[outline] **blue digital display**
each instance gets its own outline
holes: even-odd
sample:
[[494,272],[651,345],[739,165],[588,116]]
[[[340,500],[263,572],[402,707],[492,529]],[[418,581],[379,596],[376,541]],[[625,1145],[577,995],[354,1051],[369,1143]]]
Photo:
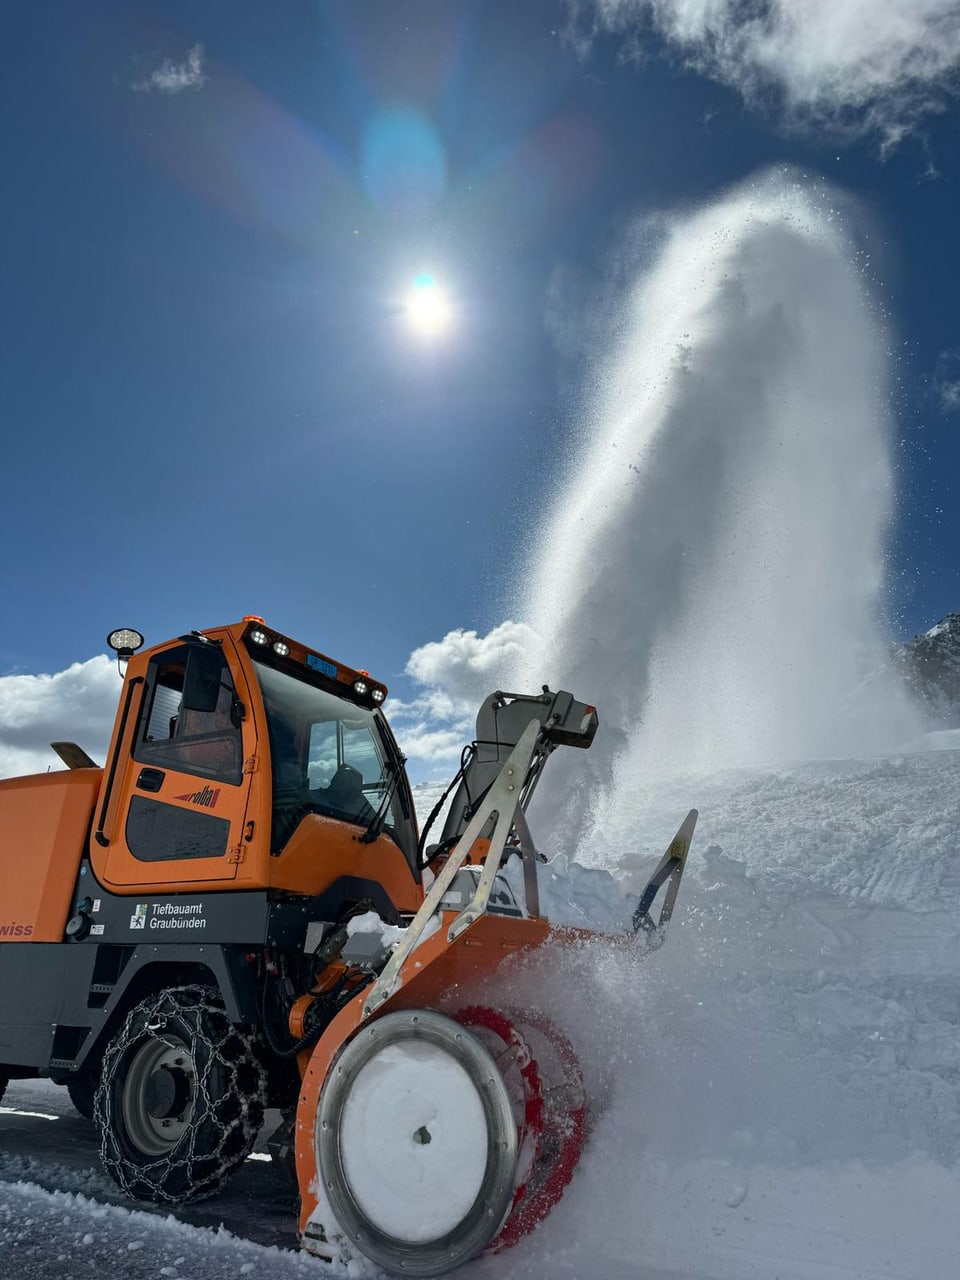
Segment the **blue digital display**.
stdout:
[[319,657],[308,653],[306,657],[306,664],[310,667],[329,677],[336,679],[338,674],[338,669],[335,665]]

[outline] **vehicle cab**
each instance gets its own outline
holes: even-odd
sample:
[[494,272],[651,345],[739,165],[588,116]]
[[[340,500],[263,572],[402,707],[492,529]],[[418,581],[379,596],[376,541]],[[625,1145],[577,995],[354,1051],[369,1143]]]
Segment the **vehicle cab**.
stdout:
[[129,893],[227,889],[269,889],[310,896],[321,894],[339,877],[376,880],[399,911],[415,911],[422,899],[414,809],[402,759],[382,710],[387,688],[362,671],[347,667],[272,630],[260,618],[248,617],[238,624],[194,633],[129,657],[121,700],[90,839],[90,862],[96,878],[111,892]]

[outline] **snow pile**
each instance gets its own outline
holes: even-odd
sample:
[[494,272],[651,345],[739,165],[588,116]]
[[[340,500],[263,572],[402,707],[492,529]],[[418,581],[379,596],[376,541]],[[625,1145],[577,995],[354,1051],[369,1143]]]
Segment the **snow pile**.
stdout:
[[[513,1000],[541,993],[581,1054],[593,1095],[607,1098],[580,1174],[540,1240],[521,1245],[512,1276],[692,1276],[714,1280],[850,1280],[878,1276],[915,1280],[953,1280],[960,1241],[960,867],[960,755],[945,753],[882,760],[821,762],[789,770],[737,771],[668,789],[653,801],[639,795],[617,838],[594,850],[627,886],[639,888],[683,812],[680,796],[703,809],[677,916],[666,946],[641,960],[603,943],[537,957],[517,975]],[[486,1262],[477,1274],[499,1274]]]
[[[541,914],[555,924],[611,932],[618,932],[629,928],[637,898],[626,895],[623,886],[611,873],[601,868],[580,865],[568,855],[562,853],[537,867]],[[515,856],[508,863],[503,873],[517,901],[525,902],[523,868],[521,860]]]
[[352,917],[347,921],[346,930],[348,937],[352,937],[357,934],[371,934],[376,935],[385,951],[394,948],[403,938],[406,933],[406,929],[401,927],[388,924],[374,911],[370,910]]

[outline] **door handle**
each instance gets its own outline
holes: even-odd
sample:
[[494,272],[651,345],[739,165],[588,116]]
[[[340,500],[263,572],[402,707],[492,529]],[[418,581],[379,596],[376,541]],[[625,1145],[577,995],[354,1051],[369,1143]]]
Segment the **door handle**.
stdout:
[[140,771],[137,779],[136,786],[142,790],[155,793],[159,791],[165,778],[165,773],[161,770],[153,768],[145,768]]

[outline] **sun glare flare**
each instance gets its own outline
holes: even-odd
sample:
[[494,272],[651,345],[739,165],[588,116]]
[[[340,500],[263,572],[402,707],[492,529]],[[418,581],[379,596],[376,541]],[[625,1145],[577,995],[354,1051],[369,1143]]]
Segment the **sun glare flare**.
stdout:
[[422,273],[416,277],[406,299],[405,314],[408,323],[412,329],[423,336],[430,337],[438,335],[449,328],[453,319],[451,306],[447,294],[430,273]]

